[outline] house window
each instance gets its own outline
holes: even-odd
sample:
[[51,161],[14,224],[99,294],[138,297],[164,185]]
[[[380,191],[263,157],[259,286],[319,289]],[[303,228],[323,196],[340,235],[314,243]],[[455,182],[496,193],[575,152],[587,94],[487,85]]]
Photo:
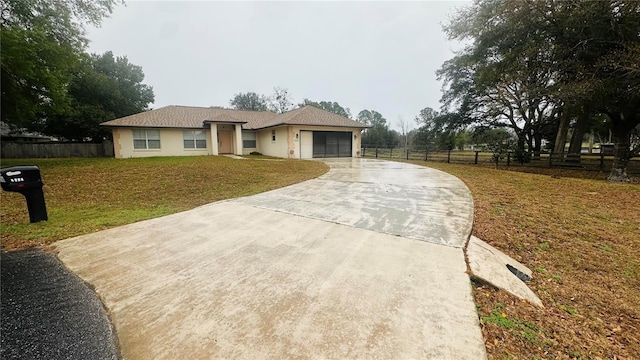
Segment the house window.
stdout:
[[206,149],[206,136],[205,131],[197,130],[184,130],[183,133],[183,143],[185,149]]
[[271,133],[272,141],[275,142],[276,140],[276,130],[272,130]]
[[256,148],[256,133],[254,132],[242,132],[243,148]]
[[133,129],[133,141],[134,149],[160,149],[160,131],[157,129]]

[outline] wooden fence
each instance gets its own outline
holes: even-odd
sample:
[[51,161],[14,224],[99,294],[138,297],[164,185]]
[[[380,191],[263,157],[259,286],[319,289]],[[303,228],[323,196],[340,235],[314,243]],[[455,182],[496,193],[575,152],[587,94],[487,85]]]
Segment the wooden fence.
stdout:
[[[410,148],[406,150],[402,148],[378,147],[363,147],[361,151],[362,157],[385,159],[396,159],[417,160],[441,162],[495,166],[495,160],[490,152],[452,150],[430,151],[423,149]],[[538,158],[534,158],[523,164],[515,160],[515,156],[511,153],[507,153],[499,161],[499,165],[513,166],[550,167],[567,168],[580,170],[601,171],[609,172],[613,164],[613,156],[602,154],[541,154]],[[627,168],[628,175],[640,175],[640,158],[630,159]]]
[[114,157],[114,152],[113,143],[110,141],[105,141],[101,144],[91,143],[21,143],[2,141],[0,149],[0,158],[58,158],[81,157],[89,158],[90,157]]

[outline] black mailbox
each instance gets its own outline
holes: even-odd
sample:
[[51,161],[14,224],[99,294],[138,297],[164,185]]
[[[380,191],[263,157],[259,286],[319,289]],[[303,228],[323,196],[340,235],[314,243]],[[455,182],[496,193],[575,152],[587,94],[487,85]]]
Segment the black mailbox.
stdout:
[[48,220],[44,196],[42,189],[43,184],[38,166],[16,166],[7,168],[0,169],[0,182],[1,186],[4,191],[21,193],[25,196],[29,213],[31,223]]

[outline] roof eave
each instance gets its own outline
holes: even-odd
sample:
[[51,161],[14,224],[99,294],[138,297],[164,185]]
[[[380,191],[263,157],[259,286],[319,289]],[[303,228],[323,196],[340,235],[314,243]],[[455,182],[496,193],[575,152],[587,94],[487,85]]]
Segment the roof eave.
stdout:
[[184,126],[162,125],[140,125],[120,124],[98,124],[101,126],[115,128],[173,128],[177,129],[188,128],[196,129],[205,128],[204,126],[199,127],[191,126]]
[[273,124],[261,127],[260,127],[251,128],[251,130],[260,130],[269,128],[273,127],[284,126],[299,126],[322,127],[330,127],[351,128],[358,128],[362,129],[371,127],[370,126],[366,125],[355,126],[349,125],[338,125],[316,124],[306,124],[294,123],[282,122],[284,123]]
[[239,120],[235,121],[223,120],[217,121],[219,120],[205,120],[204,119],[203,124],[208,124],[212,123],[219,124],[244,124],[248,123],[247,121],[243,121]]

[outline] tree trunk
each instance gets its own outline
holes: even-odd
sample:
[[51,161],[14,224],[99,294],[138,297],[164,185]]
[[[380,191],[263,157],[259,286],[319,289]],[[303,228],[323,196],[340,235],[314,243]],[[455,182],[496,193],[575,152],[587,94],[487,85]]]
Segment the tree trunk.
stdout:
[[575,128],[573,132],[571,141],[568,153],[571,154],[581,154],[582,143],[584,136],[588,123],[589,113],[584,111],[578,119]]
[[617,127],[612,130],[613,141],[615,145],[614,150],[614,160],[612,169],[610,174],[608,177],[608,181],[613,182],[629,182],[630,179],[627,173],[627,167],[630,157],[630,131],[628,131],[623,127]]
[[554,148],[553,153],[560,154],[564,153],[565,145],[570,122],[570,117],[568,109],[563,109],[557,134],[556,139],[554,144]]
[[526,139],[524,132],[521,132],[517,134],[517,150],[520,151],[524,152],[525,149]]
[[534,136],[534,147],[533,149],[534,153],[533,158],[537,160],[539,160],[540,159],[542,139],[542,135],[539,132],[535,132],[533,138]]

